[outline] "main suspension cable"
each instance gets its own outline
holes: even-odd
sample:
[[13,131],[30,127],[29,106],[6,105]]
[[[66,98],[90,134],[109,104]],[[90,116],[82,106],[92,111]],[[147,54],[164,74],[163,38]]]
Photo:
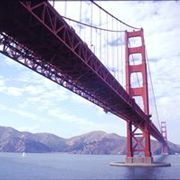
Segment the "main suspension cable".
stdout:
[[114,30],[102,28],[92,25],[88,24],[75,20],[74,19],[63,16],[62,15],[63,18],[76,23],[86,26],[92,28],[104,31],[113,32],[125,32],[125,30]]
[[90,0],[90,1],[103,11],[116,20],[121,23],[131,28],[136,29],[141,29],[130,25],[119,19],[110,13],[106,10],[96,3],[95,4],[94,0]]
[[155,93],[153,85],[152,80],[151,74],[150,67],[148,59],[147,50],[145,49],[146,56],[147,60],[147,66],[148,64],[147,68],[148,66],[147,70],[148,68],[149,77],[151,85],[153,95],[153,99],[154,101],[156,114],[159,127],[159,130],[161,126],[160,123],[159,117],[158,110],[157,106]]

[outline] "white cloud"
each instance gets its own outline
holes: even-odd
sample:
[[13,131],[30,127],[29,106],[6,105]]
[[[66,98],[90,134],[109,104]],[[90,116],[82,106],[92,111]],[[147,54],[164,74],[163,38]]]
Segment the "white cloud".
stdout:
[[11,96],[21,96],[23,93],[23,89],[16,87],[11,87],[7,85],[7,83],[8,79],[2,76],[0,78],[0,92]]
[[[166,119],[171,125],[169,131],[172,132],[178,125],[180,116],[178,108],[180,105],[179,84],[180,80],[179,71],[179,61],[180,55],[179,46],[180,28],[179,24],[180,10],[180,3],[167,1],[161,2],[150,2],[146,1],[142,2],[120,1],[115,2],[111,1],[105,3],[97,0],[97,3],[119,18],[131,25],[144,28],[146,47],[149,59],[154,87],[157,97],[157,103],[161,120]],[[49,120],[72,123],[82,130],[86,127],[87,131],[100,128],[108,131],[108,129],[116,129],[117,132],[119,127],[106,122],[99,124],[97,122],[88,120],[94,117],[82,118],[88,112],[82,112],[82,116],[70,111],[75,107],[65,107],[68,109],[62,110],[65,104],[72,105],[71,102],[79,105],[91,107],[92,104],[86,100],[78,96],[71,93],[58,85],[18,64],[8,59],[4,61],[8,67],[12,66],[17,70],[11,80],[6,78],[8,77],[2,74],[0,75],[0,90],[1,94],[5,94],[10,97],[21,98],[19,101],[23,103],[18,104],[19,109],[8,108],[4,106],[0,106],[1,110],[17,114],[30,119],[36,119],[37,115],[26,110],[31,108],[32,112],[40,113],[44,112],[44,116],[49,115],[50,119],[43,118],[49,121]],[[101,54],[97,51],[100,49],[100,45],[97,44],[100,39],[99,33],[94,30],[92,31],[93,37],[92,39],[93,43],[92,51],[96,52],[98,57],[102,56],[104,64],[106,64],[107,56],[106,58],[107,47],[102,49]],[[75,7],[79,7],[80,2],[74,2],[72,6],[68,5],[67,9],[65,9],[65,4],[57,7],[62,15],[67,10],[66,15],[75,19],[79,19],[79,10],[75,11]],[[90,48],[90,30],[87,28],[81,28],[81,36],[87,43]],[[123,54],[119,57],[120,71],[124,73],[124,51],[122,50],[123,46],[118,48],[119,55]],[[83,21],[86,20],[88,23],[88,15],[90,11],[90,6],[84,2],[82,11]],[[111,58],[113,51],[109,51],[110,53],[108,68],[112,68],[117,66]],[[93,24],[99,24],[98,10],[94,8],[94,17]],[[104,113],[101,108],[96,107],[94,112],[99,115],[98,119],[103,118]],[[106,33],[103,33],[102,38],[102,47],[105,47],[106,43]],[[101,19],[102,27],[107,28],[105,17]],[[171,135],[170,138],[177,142],[175,135]],[[109,42],[115,40],[113,36],[108,36],[111,38]],[[117,27],[122,30],[124,26],[120,25]],[[123,35],[123,33],[119,33],[118,37]],[[76,29],[76,32],[80,32],[80,29]],[[120,78],[125,75],[120,74]],[[73,22],[69,25],[73,26]],[[112,28],[111,24],[108,28]],[[112,49],[116,49],[114,45]],[[173,120],[174,126],[171,123]],[[122,82],[124,81],[122,77]]]
[[37,133],[35,132],[40,132],[41,130],[40,126],[38,125],[35,125],[31,126],[21,126],[17,128],[19,131],[23,131],[32,132]]
[[0,92],[4,92],[5,88],[6,90],[4,78],[1,76],[0,77]]
[[48,115],[55,118],[59,119],[60,121],[64,121],[70,123],[74,123],[80,125],[89,125],[91,124],[92,126],[92,123],[88,122],[88,120],[78,116],[69,112],[64,112],[66,111],[59,109],[61,108],[56,109],[58,108],[54,109],[50,109],[48,112]]
[[70,100],[75,102],[76,103],[83,104],[89,106],[93,106],[92,103],[82,97],[77,95],[71,94],[70,99]]
[[37,115],[36,115],[31,112],[29,112],[26,110],[14,108],[9,107],[3,104],[0,104],[0,110],[6,111],[11,113],[16,114],[24,118],[28,118],[34,120],[38,120],[39,119]]
[[13,87],[8,87],[6,92],[8,95],[17,96],[21,96],[23,92],[23,90],[19,88]]

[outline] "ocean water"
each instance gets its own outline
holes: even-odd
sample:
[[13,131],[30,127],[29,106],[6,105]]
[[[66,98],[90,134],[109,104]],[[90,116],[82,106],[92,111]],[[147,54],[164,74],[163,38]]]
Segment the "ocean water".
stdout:
[[24,155],[20,153],[0,153],[0,180],[56,180],[60,179],[64,180],[71,179],[69,180],[80,179],[105,179],[109,180],[122,179],[180,179],[180,155],[172,155],[164,157],[155,157],[155,159],[171,163],[171,167],[166,167],[146,168],[138,167],[134,168],[126,167],[117,167],[109,166],[110,162],[116,162],[124,160],[125,156],[115,155],[79,155],[56,153],[27,153]]

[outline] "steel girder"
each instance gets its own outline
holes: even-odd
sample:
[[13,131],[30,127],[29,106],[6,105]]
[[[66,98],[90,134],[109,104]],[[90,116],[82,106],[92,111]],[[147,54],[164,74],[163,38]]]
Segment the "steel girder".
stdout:
[[[11,37],[4,33],[0,33],[0,52],[5,55],[23,65],[38,73],[51,80],[67,89],[68,89],[73,92],[88,100],[104,109],[107,109],[107,104],[102,101],[97,97],[93,95],[95,94],[90,93],[83,88],[83,87],[79,86],[77,82],[75,82],[61,73],[61,70],[51,64],[46,62],[42,58],[37,56],[34,52],[29,49],[21,44],[20,44]],[[118,116],[120,115],[114,111],[113,114],[114,114]],[[110,99],[109,97],[107,102],[110,102],[111,98]],[[118,106],[118,103],[113,106]],[[110,110],[113,111],[113,110],[114,109]]]
[[149,120],[149,118],[126,92],[116,79],[109,72],[88,47],[85,42],[83,42],[75,32],[75,30],[67,24],[64,20],[47,1],[18,1],[2,1],[0,4],[0,20],[1,44],[3,47],[2,53],[12,58],[22,64],[50,79],[70,90],[78,94],[101,107],[106,111],[110,112],[127,121],[133,121],[133,123],[143,129],[145,123],[149,123],[151,134],[160,141],[164,141],[157,129]]
[[92,94],[90,94],[80,87],[75,83],[71,80],[63,75],[56,66],[54,66],[51,64],[47,63],[40,58],[42,57],[37,57],[31,50],[25,47],[17,42],[11,37],[10,37],[4,33],[0,33],[0,52],[5,55],[23,65],[40,74],[53,81],[62,86],[66,88],[94,103],[103,108],[104,106],[103,104],[97,101],[95,97],[94,98]]

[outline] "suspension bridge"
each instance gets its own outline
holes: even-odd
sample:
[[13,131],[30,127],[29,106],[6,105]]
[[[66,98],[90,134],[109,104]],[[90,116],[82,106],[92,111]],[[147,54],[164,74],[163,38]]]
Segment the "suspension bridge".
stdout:
[[[153,160],[151,150],[150,135],[162,143],[162,153],[168,153],[167,136],[166,123],[161,121],[160,129],[156,126],[150,113],[148,87],[148,62],[143,29],[134,27],[122,21],[104,9],[94,1],[82,1],[76,2],[76,6],[80,6],[77,14],[73,14],[73,12],[68,10],[68,1],[63,2],[47,1],[4,1],[0,2],[0,49],[1,53],[49,79],[104,109],[105,112],[109,112],[119,117],[127,122],[127,154],[126,163],[130,164],[137,163],[152,164]],[[123,80],[122,73],[126,74]],[[124,60],[124,64],[121,64],[122,60]],[[57,11],[58,7],[62,9]],[[141,154],[141,158],[137,155]]]

